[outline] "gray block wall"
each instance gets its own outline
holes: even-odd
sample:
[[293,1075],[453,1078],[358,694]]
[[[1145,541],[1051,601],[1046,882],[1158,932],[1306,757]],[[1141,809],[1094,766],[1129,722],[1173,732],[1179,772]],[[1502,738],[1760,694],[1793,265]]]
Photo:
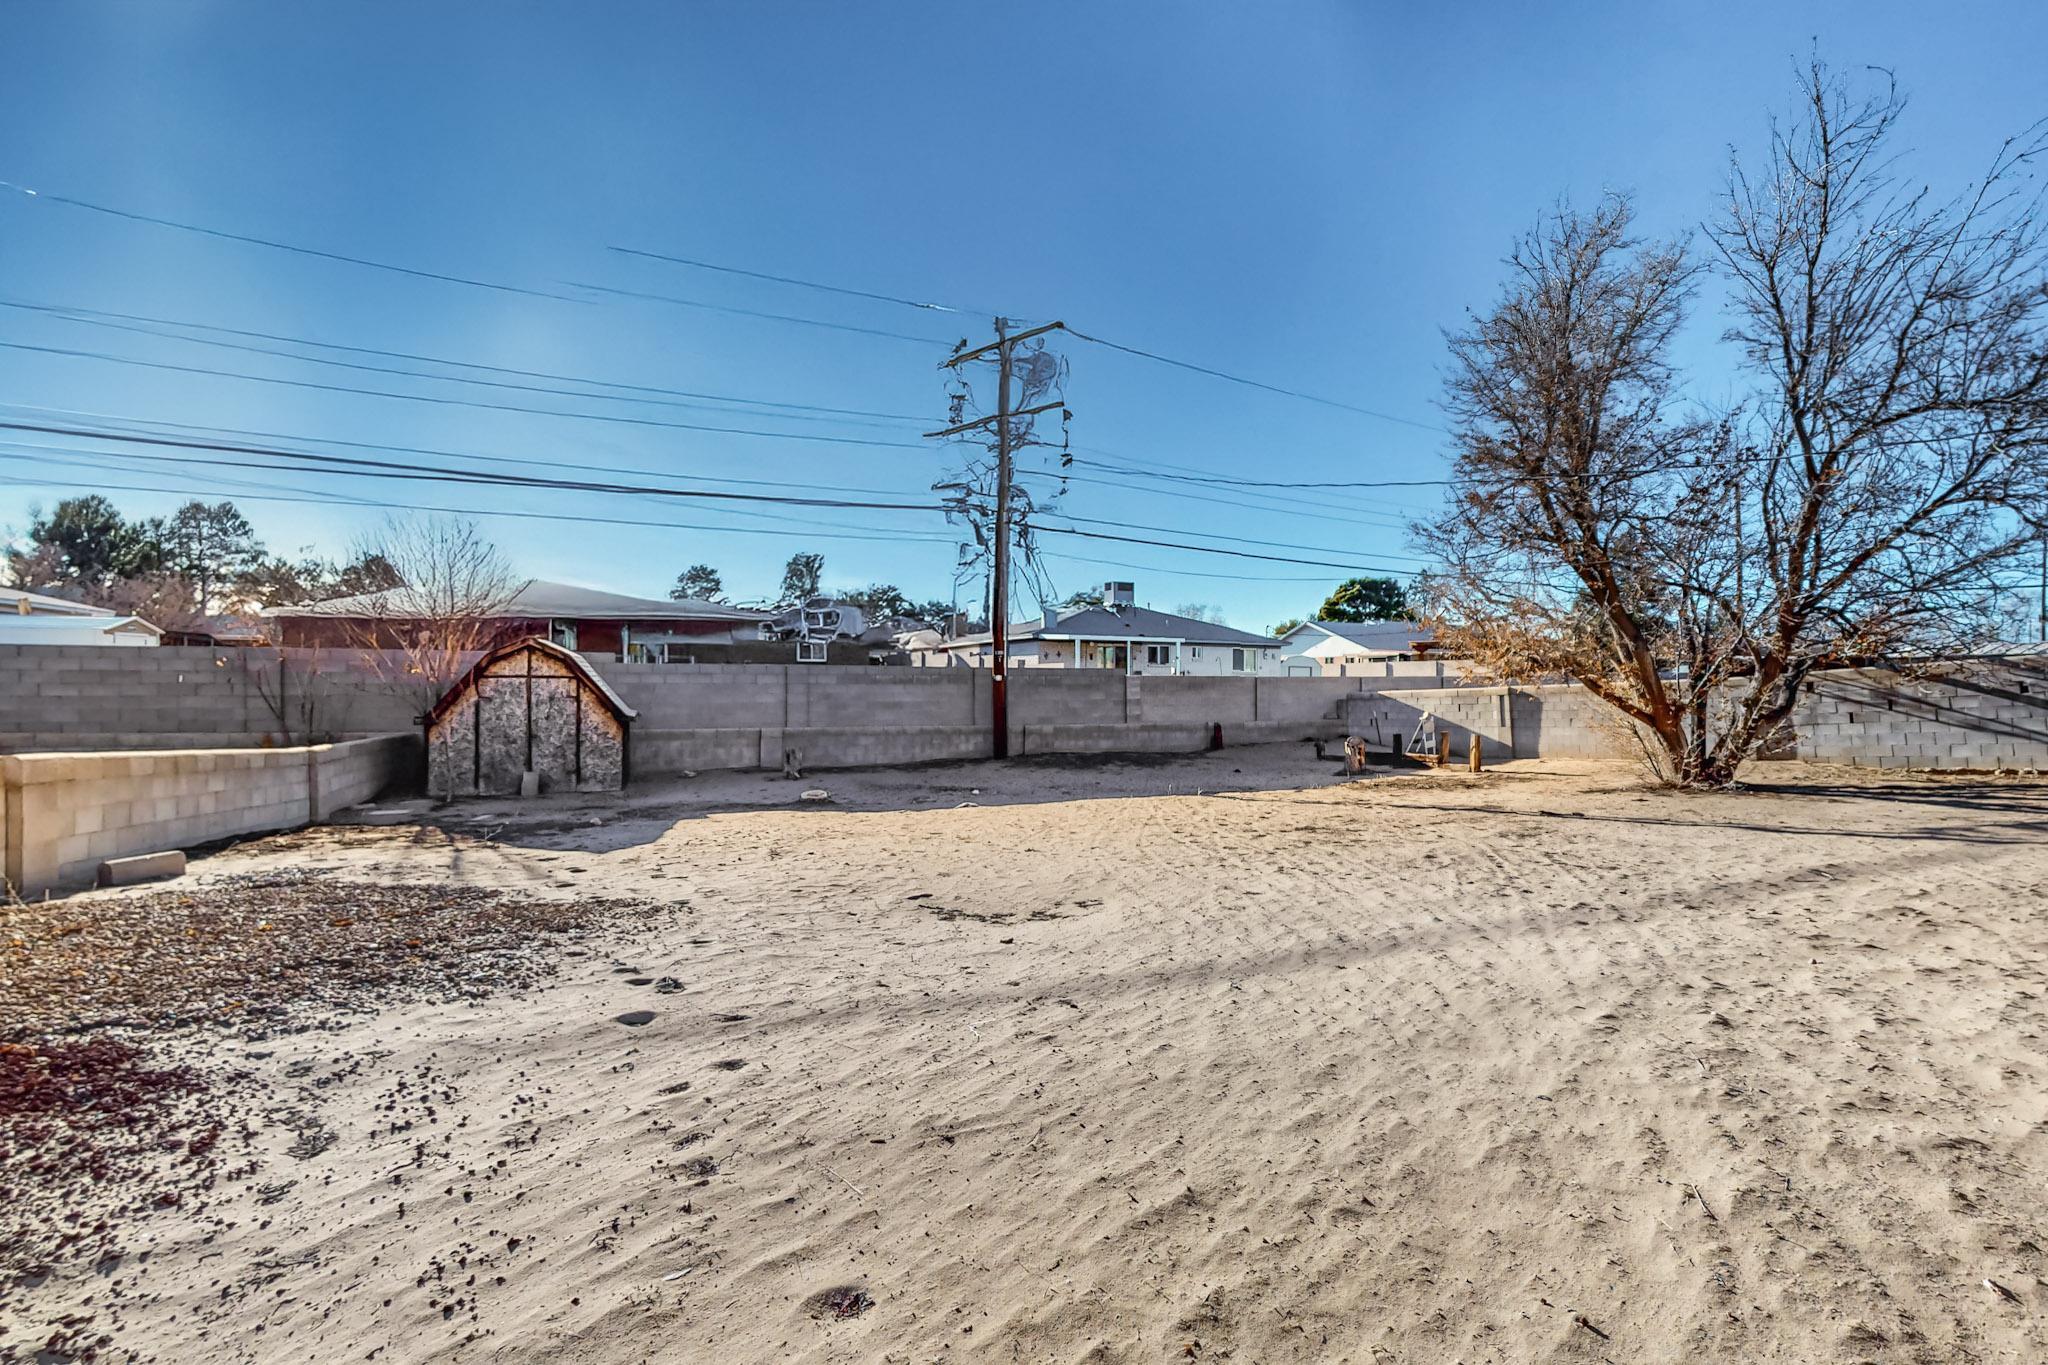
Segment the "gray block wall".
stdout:
[[[356,652],[0,646],[0,752],[258,744],[414,730],[432,689]],[[1044,745],[1116,748],[1119,727],[1167,727],[1122,738],[1149,746],[1222,724],[1229,744],[1266,736],[1411,733],[1424,712],[1437,714],[1461,753],[1468,734],[1480,733],[1488,757],[1631,757],[1626,728],[1610,709],[1572,687],[1494,688],[1461,685],[1454,665],[1410,662],[1385,666],[1381,676],[1222,678],[1132,677],[1105,671],[1019,668],[1011,673],[1009,715],[1013,741],[1028,729]],[[974,746],[958,734],[990,722],[990,678],[984,670],[781,664],[723,665],[628,664],[599,658],[593,665],[636,712],[636,772],[750,765],[771,748],[769,732],[820,731],[819,753],[872,755],[861,762],[910,761],[894,755],[967,754]],[[1969,664],[1944,676],[1904,678],[1894,673],[1843,671],[1816,676],[1803,696],[1788,757],[1887,767],[2048,768],[2048,660]]]

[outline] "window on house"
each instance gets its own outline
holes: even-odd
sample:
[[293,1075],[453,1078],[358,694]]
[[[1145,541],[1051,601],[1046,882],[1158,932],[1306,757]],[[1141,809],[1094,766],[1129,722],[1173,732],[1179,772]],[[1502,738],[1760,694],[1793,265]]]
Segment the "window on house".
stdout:
[[1146,650],[1146,664],[1151,665],[1168,665],[1171,661],[1171,647],[1167,645],[1147,645]]
[[1241,648],[1233,648],[1232,653],[1232,671],[1244,671],[1246,667],[1246,657],[1247,651]]
[[827,659],[827,644],[822,641],[799,641],[797,647],[797,661],[804,663],[825,663]]
[[1199,646],[1192,646],[1189,651],[1191,658],[1198,659],[1202,657],[1202,648]]

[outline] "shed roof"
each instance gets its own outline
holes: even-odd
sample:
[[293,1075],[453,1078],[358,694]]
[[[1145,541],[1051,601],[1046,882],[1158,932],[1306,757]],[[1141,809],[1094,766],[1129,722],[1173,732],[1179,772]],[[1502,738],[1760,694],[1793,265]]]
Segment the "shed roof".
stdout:
[[[1246,647],[1273,647],[1278,640],[1190,617],[1133,606],[1118,607],[1094,606],[1061,611],[1049,628],[1042,618],[1012,625],[1008,637],[1011,641],[1038,639],[1133,640],[1177,640],[1200,645],[1213,644]],[[988,643],[992,637],[986,631],[945,642],[937,648],[948,649]]]
[[[697,599],[647,599],[546,580],[530,579],[492,616],[505,618],[663,620],[709,620],[753,622],[769,619],[770,613]],[[396,588],[292,606],[265,607],[261,614],[267,617],[398,618],[418,614],[406,609],[406,589]]]
[[455,705],[492,663],[511,655],[531,650],[547,654],[566,664],[584,683],[588,684],[612,712],[623,721],[635,719],[638,713],[625,702],[581,655],[540,636],[529,636],[494,648],[486,652],[458,679],[438,699],[427,715],[426,722],[430,727]]

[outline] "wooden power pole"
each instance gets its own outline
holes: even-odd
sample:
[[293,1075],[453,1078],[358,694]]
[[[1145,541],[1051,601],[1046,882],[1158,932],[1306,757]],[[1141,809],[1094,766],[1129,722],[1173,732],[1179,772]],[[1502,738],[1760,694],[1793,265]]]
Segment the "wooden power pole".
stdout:
[[1007,318],[994,318],[997,341],[962,353],[941,364],[941,368],[954,368],[973,360],[990,359],[999,367],[996,413],[925,435],[929,438],[948,438],[985,426],[993,425],[997,458],[990,622],[992,639],[991,710],[993,756],[1000,759],[1008,757],[1007,668],[1012,470],[1014,443],[1011,430],[1011,420],[1065,407],[1064,401],[1054,401],[1014,412],[1010,410],[1013,353],[1016,344],[1065,327],[1061,321],[1011,335]]

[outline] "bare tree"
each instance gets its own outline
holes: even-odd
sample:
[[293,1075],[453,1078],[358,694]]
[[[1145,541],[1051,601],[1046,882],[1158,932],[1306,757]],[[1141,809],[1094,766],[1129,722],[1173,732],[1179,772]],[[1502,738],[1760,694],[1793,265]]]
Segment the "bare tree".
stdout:
[[361,613],[350,617],[352,640],[373,672],[414,690],[424,711],[494,639],[527,581],[516,577],[501,552],[468,520],[417,515],[390,518],[356,550],[356,560],[385,564],[397,582],[364,595]]
[[2038,207],[2020,182],[2045,143],[2039,133],[2007,142],[1969,191],[1945,203],[1902,185],[1885,147],[1903,105],[1895,90],[1857,101],[1818,64],[1805,74],[1799,119],[1773,133],[1766,171],[1732,167],[1726,211],[1708,230],[1718,276],[1731,287],[1736,343],[1755,385],[1743,407],[1717,417],[1679,410],[1669,348],[1699,274],[1681,244],[1633,241],[1628,202],[1612,198],[1590,214],[1559,210],[1516,248],[1504,301],[1451,341],[1450,409],[1458,426],[1454,487],[1445,517],[1417,531],[1445,565],[1426,599],[1447,643],[1504,676],[1572,676],[1631,720],[1664,776],[1683,785],[1726,785],[1741,762],[1783,729],[1806,677],[1818,668],[1979,647],[1995,628],[2009,573],[2033,552],[2048,487],[2048,271]]

